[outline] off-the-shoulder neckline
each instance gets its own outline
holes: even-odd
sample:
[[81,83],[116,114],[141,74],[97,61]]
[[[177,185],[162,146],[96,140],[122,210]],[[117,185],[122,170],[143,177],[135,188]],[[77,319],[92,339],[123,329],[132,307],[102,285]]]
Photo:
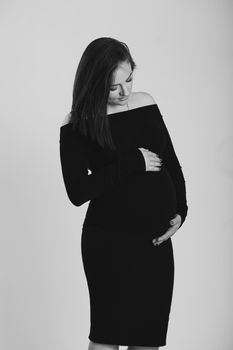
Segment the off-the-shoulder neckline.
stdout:
[[[115,117],[115,115],[125,113],[123,114],[128,113],[129,113],[136,110],[144,108],[147,108],[152,106],[156,106],[158,104],[154,103],[152,104],[150,104],[141,106],[127,110],[122,111],[108,114],[105,116],[108,118],[114,115]],[[60,129],[68,125],[71,125],[71,123],[66,123],[68,124],[65,124],[61,126],[60,125]]]
[[124,113],[129,112],[143,108],[147,107],[154,106],[157,104],[155,103],[151,104],[150,104],[137,107],[131,109],[118,112],[108,114],[105,116],[110,117],[108,116]]

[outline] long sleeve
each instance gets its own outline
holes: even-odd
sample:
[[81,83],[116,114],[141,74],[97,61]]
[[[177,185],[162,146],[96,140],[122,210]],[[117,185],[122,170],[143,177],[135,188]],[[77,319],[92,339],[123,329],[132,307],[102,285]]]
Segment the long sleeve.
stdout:
[[177,198],[177,214],[180,214],[182,219],[180,227],[182,226],[186,218],[188,209],[186,195],[186,189],[185,180],[183,175],[182,168],[180,164],[176,154],[167,128],[165,124],[162,115],[162,122],[164,129],[166,137],[166,145],[162,158],[163,164],[165,165],[169,172],[172,178],[173,182],[175,186]]
[[75,206],[79,206],[88,201],[102,195],[105,192],[115,185],[122,179],[130,174],[145,171],[145,163],[144,158],[140,150],[136,148],[123,154],[118,152],[117,155],[117,160],[95,172],[88,174],[88,168],[90,152],[90,142],[82,135],[78,133],[74,133],[69,126],[60,127],[60,159],[63,178],[67,194],[70,200]]

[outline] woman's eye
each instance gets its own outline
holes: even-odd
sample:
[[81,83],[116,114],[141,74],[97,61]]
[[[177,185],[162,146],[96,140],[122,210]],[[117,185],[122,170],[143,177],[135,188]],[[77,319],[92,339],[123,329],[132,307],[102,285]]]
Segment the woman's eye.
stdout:
[[[118,89],[116,88],[110,88],[110,91],[116,91]],[[134,78],[130,78],[127,82],[131,82],[133,79]]]

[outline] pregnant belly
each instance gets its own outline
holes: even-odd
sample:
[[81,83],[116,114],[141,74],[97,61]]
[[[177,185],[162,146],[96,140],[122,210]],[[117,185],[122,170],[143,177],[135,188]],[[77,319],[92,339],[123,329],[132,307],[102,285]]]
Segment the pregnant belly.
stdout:
[[176,212],[176,194],[173,182],[169,174],[165,168],[158,172],[146,172],[137,177],[135,177],[133,181],[129,182],[126,190],[126,194],[123,207],[129,210],[134,218],[135,222],[139,224],[143,222],[146,231],[154,230],[157,235],[161,234],[170,226],[169,222]]
[[91,201],[88,210],[86,221],[89,220],[101,227],[110,227],[123,232],[127,231],[135,234],[144,235],[148,233],[154,237],[159,236],[165,232],[170,225],[169,221],[173,218],[176,212],[176,194],[173,182],[166,168],[163,166],[159,172],[150,171],[135,175],[131,177],[119,184],[102,196],[96,199]]

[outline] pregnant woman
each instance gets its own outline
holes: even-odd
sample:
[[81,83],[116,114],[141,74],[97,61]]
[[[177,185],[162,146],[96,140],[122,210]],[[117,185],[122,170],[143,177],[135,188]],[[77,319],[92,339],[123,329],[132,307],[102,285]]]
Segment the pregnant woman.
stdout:
[[121,346],[128,346],[128,350],[157,350],[159,346],[166,346],[166,341],[173,289],[174,275],[174,261],[171,237],[183,224],[187,214],[187,210],[185,180],[168,131],[157,104],[151,95],[146,92],[132,92],[133,76],[136,65],[126,44],[115,39],[104,36],[91,42],[84,51],[78,66],[74,82],[72,108],[60,129],[60,156],[63,179],[68,197],[73,205],[80,206],[89,201],[88,207],[82,228],[81,245],[82,259],[89,292],[90,304],[90,317],[89,350],[116,350]]

